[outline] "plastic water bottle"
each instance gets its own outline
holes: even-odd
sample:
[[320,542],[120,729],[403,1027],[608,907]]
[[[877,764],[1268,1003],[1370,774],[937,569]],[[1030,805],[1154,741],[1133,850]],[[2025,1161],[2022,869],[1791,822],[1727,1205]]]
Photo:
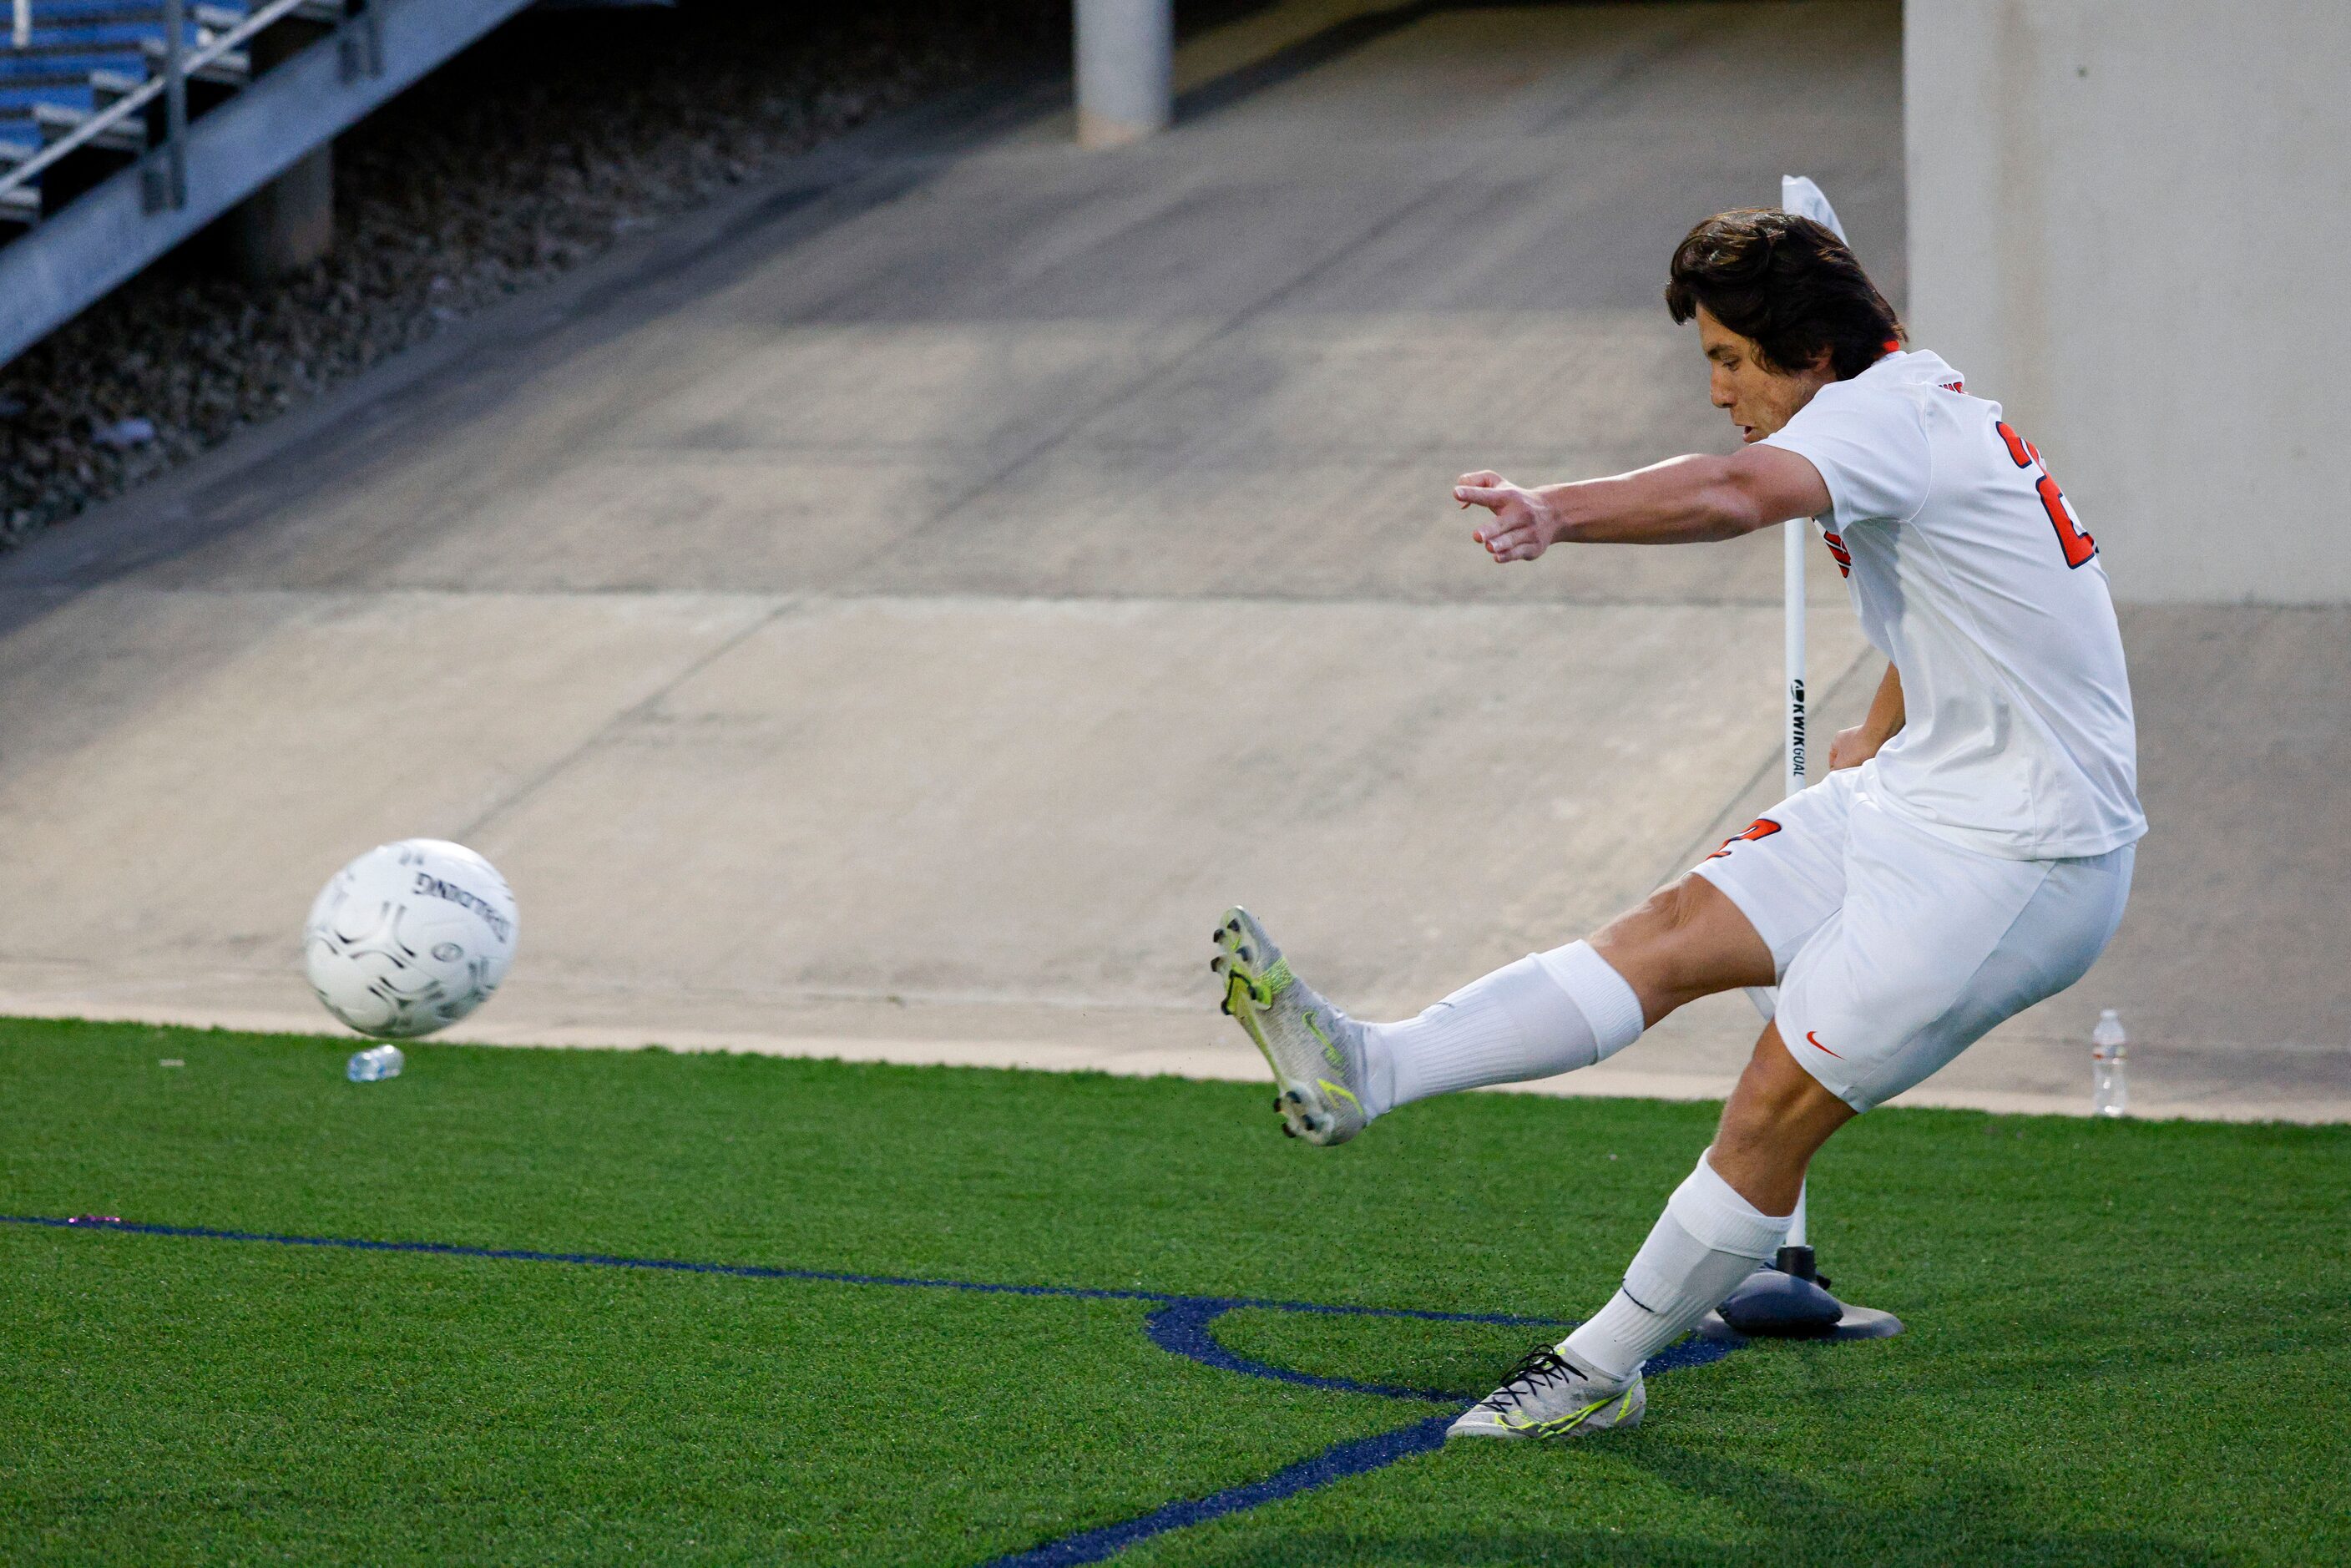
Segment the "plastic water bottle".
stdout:
[[404,1067],[404,1055],[397,1046],[387,1043],[356,1052],[350,1057],[347,1065],[347,1078],[353,1082],[374,1082],[398,1076]]
[[2119,1118],[2127,1114],[2128,1096],[2126,1072],[2126,1033],[2115,1009],[2104,1009],[2093,1033],[2094,1098],[2093,1115]]

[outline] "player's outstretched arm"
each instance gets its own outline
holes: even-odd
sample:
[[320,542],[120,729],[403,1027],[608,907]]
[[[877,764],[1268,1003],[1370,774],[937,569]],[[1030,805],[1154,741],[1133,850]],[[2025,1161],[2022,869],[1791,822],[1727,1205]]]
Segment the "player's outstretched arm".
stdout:
[[1781,448],[1754,444],[1729,456],[1688,455],[1612,477],[1530,488],[1514,485],[1490,470],[1463,475],[1453,496],[1463,507],[1484,507],[1494,515],[1473,534],[1498,562],[1534,559],[1554,542],[1683,544],[1731,538],[1782,521],[1827,511],[1831,503],[1826,486],[1810,460]]

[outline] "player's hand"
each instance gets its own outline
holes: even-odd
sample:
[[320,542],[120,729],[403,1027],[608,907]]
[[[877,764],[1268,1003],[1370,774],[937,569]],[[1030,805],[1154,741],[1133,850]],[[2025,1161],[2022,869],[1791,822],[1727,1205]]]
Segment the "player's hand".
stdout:
[[1553,539],[1548,510],[1539,494],[1512,484],[1493,471],[1475,471],[1458,477],[1453,497],[1463,507],[1484,507],[1494,515],[1475,530],[1472,537],[1486,548],[1496,563],[1535,559]]
[[1838,731],[1833,738],[1829,753],[1829,768],[1833,771],[1858,767],[1876,754],[1884,743],[1883,739],[1871,734],[1866,725],[1859,725]]

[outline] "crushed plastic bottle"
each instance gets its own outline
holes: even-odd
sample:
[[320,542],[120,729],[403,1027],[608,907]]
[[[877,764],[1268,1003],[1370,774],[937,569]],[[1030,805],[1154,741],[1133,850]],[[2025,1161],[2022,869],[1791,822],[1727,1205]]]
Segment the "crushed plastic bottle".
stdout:
[[2127,1050],[2126,1033],[2115,1009],[2104,1009],[2093,1033],[2093,1115],[2119,1118],[2127,1115],[2128,1095],[2126,1068]]
[[404,1067],[404,1055],[396,1045],[383,1044],[353,1053],[347,1065],[347,1078],[353,1082],[374,1082],[398,1076]]

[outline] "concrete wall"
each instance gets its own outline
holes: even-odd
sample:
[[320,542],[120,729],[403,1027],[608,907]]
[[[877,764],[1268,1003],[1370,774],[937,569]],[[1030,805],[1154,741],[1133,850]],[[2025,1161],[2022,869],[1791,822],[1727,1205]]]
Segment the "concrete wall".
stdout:
[[1906,6],[1905,75],[1912,323],[1919,343],[1938,349],[2036,441],[2099,542],[2119,597],[2149,601],[2351,603],[2351,501],[2343,484],[2345,377],[2351,372],[2351,307],[2340,291],[2351,249],[2351,5],[2320,0],[1913,0]]

